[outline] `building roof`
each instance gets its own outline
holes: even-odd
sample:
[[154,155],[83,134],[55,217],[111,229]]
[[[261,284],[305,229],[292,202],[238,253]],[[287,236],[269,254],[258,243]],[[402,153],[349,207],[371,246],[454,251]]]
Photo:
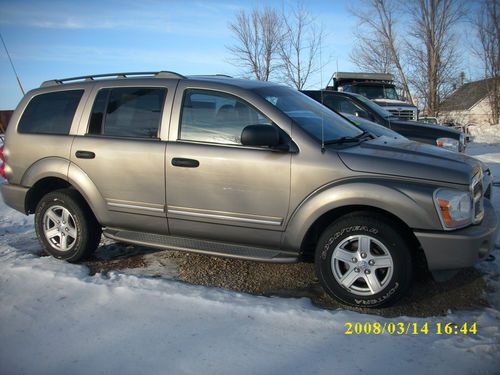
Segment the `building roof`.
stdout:
[[467,83],[463,85],[456,90],[446,99],[440,104],[440,111],[459,111],[468,110],[487,96],[488,92],[489,83],[493,82],[494,78],[481,80]]

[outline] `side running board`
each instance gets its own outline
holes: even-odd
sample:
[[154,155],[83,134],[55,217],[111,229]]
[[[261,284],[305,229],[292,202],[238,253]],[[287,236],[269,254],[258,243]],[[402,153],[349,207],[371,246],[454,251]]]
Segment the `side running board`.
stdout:
[[140,245],[148,247],[201,253],[215,256],[219,256],[276,263],[294,263],[298,261],[297,254],[283,252],[279,250],[247,246],[195,239],[132,231],[112,229],[108,228],[103,231],[104,236],[118,241]]

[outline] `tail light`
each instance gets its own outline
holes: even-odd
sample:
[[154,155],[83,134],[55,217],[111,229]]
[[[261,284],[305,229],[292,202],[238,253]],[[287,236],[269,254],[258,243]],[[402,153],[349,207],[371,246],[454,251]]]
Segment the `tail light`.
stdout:
[[3,146],[0,146],[0,177],[5,179],[6,178],[5,171],[5,163],[4,154],[4,150]]

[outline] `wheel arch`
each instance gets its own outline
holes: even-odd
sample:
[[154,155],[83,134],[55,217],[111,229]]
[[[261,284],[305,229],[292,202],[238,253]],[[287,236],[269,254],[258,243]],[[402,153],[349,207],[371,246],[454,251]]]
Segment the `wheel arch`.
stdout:
[[34,213],[37,205],[43,196],[48,193],[55,190],[67,188],[71,188],[78,192],[101,225],[109,221],[105,200],[95,185],[91,180],[86,173],[73,163],[67,160],[58,158],[46,158],[49,159],[60,159],[40,161],[34,164],[25,174],[22,181],[24,186],[30,186],[25,199],[25,212],[28,214]]
[[396,188],[392,187],[366,183],[354,183],[331,187],[315,194],[307,199],[296,209],[289,222],[283,238],[283,247],[299,252],[305,260],[309,260],[314,252],[315,244],[323,230],[334,221],[341,217],[354,212],[362,212],[382,215],[399,227],[410,241],[410,245],[419,258],[421,254],[426,260],[420,248],[420,244],[413,233],[413,228],[437,229],[438,218],[436,213],[436,224],[429,219],[429,212],[413,199]]
[[316,245],[321,235],[328,226],[335,221],[347,215],[357,215],[382,216],[393,225],[397,227],[400,232],[407,241],[413,256],[413,263],[417,270],[423,271],[427,270],[427,263],[425,255],[418,240],[409,226],[399,218],[393,214],[385,210],[375,207],[359,205],[350,205],[336,208],[325,213],[318,218],[309,228],[302,241],[300,248],[301,258],[306,261],[313,261],[316,248]]

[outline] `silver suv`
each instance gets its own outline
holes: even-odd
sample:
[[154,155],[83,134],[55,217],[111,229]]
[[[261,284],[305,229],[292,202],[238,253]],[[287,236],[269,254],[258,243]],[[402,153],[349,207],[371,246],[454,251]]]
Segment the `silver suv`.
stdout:
[[102,236],[139,245],[271,262],[315,261],[317,276],[328,293],[346,303],[373,307],[391,304],[408,290],[415,265],[423,262],[430,271],[466,267],[490,253],[499,224],[490,202],[491,187],[477,159],[403,139],[377,138],[363,132],[346,119],[299,92],[280,85],[220,76],[183,76],[170,72],[90,76],[48,81],[26,95],[19,104],[8,127],[3,153],[5,182],[1,187],[5,203],[26,214],[34,213],[37,234],[46,253],[74,263],[93,253]]

